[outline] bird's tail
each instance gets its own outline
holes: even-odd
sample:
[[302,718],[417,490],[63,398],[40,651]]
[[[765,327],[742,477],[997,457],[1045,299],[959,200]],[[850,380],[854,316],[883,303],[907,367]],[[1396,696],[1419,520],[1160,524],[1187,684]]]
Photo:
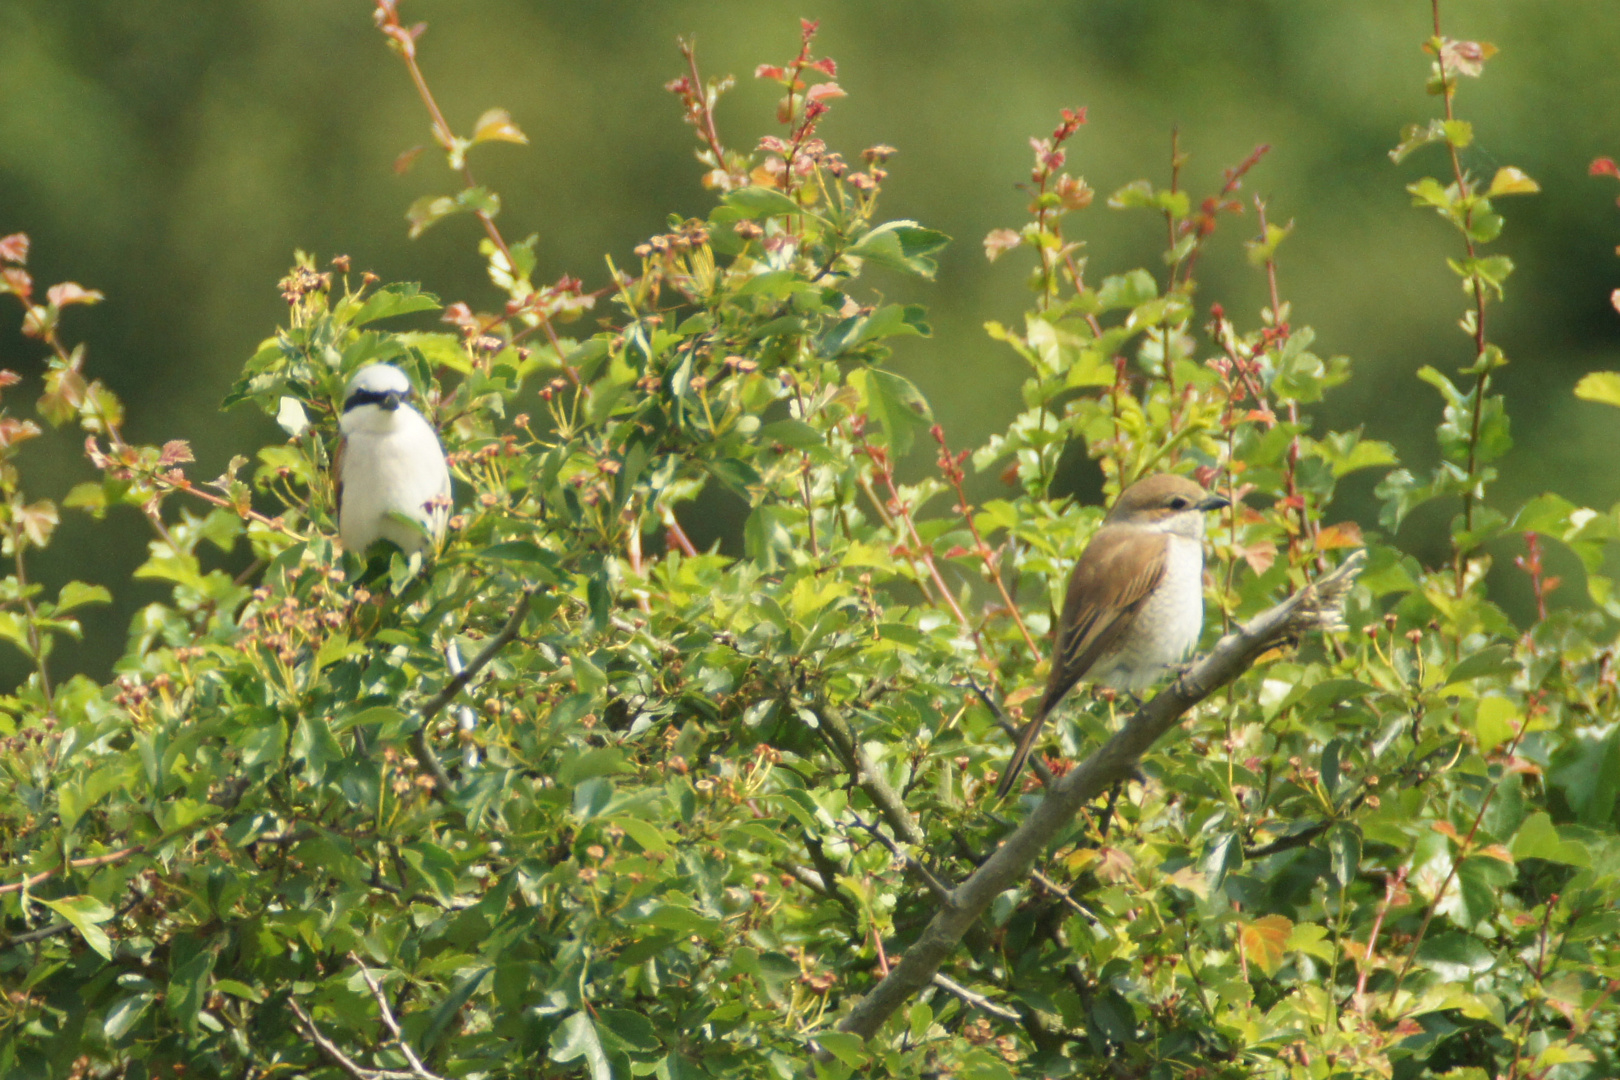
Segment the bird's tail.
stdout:
[[1048,711],[1044,706],[1037,711],[1036,715],[1024,728],[1020,734],[1014,751],[1003,770],[996,791],[996,797],[1000,799],[1007,796],[1021,773],[1042,731]]

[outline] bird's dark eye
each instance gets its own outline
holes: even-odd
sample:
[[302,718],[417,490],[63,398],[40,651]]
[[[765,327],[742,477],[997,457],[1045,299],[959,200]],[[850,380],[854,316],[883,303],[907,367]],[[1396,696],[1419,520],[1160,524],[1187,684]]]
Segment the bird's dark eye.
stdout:
[[1188,500],[1178,496],[1170,500],[1169,505],[1172,510],[1179,511],[1186,509],[1189,505]]

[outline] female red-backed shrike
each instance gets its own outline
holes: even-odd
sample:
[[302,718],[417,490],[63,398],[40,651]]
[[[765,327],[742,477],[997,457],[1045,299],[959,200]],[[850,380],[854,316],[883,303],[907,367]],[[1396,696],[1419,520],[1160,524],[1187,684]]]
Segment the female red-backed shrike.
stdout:
[[339,535],[344,548],[364,557],[371,545],[382,539],[392,541],[408,556],[442,541],[450,504],[451,481],[443,449],[433,428],[409,402],[413,388],[403,371],[386,364],[373,364],[357,370],[346,388],[340,424],[341,437],[334,465],[337,489]]
[[1006,796],[1021,771],[1051,711],[1076,683],[1083,679],[1128,692],[1144,688],[1185,657],[1196,644],[1203,627],[1203,541],[1205,512],[1229,505],[1228,500],[1212,494],[1190,479],[1168,474],[1154,474],[1124,490],[1073,568],[1055,640],[1049,680],[1035,716],[1025,727],[998,784],[997,797]]

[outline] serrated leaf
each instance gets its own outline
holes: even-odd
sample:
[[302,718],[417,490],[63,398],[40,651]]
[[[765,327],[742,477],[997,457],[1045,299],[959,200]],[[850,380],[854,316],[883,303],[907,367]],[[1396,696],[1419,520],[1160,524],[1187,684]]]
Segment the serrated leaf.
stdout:
[[1268,976],[1275,974],[1287,952],[1286,946],[1293,928],[1293,922],[1284,916],[1275,913],[1253,921],[1240,923],[1240,941],[1249,962],[1258,965]]
[[927,429],[933,418],[927,401],[912,383],[903,377],[882,369],[866,368],[850,372],[849,381],[860,396],[863,409],[881,426],[883,443],[897,456],[903,456],[912,446],[917,432]]
[[423,291],[414,283],[397,283],[382,287],[371,295],[366,300],[350,319],[351,325],[358,327],[386,318],[423,311],[437,311],[442,307],[437,297]]
[[112,602],[112,595],[104,586],[88,584],[77,581],[69,581],[61,589],[58,595],[55,613],[60,614],[87,604],[108,604]]
[[943,233],[924,228],[913,221],[889,221],[867,232],[849,249],[849,253],[873,263],[932,280],[938,267],[933,255],[949,243],[950,238]]

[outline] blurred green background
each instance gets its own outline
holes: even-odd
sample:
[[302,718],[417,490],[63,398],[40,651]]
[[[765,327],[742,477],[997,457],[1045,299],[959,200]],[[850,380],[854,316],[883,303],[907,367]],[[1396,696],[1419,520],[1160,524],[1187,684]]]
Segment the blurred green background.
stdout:
[[[821,133],[849,158],[876,141],[899,147],[884,196],[888,216],[915,218],[954,236],[935,287],[885,284],[930,306],[936,337],[907,343],[898,363],[925,388],[956,447],[978,441],[1015,411],[1022,364],[982,332],[985,319],[1021,320],[1027,255],[987,265],[980,242],[989,229],[1021,224],[1031,135],[1049,133],[1061,107],[1088,106],[1091,120],[1071,145],[1070,166],[1104,195],[1137,178],[1166,179],[1171,128],[1193,156],[1184,179],[1200,195],[1262,141],[1274,148],[1245,186],[1297,229],[1282,251],[1281,283],[1298,323],[1319,329],[1318,351],[1352,356],[1357,376],[1317,413],[1320,427],[1364,425],[1419,469],[1430,466],[1438,399],[1412,375],[1424,363],[1451,370],[1470,359],[1456,322],[1465,300],[1444,260],[1459,244],[1433,213],[1412,209],[1403,184],[1445,167],[1437,149],[1394,166],[1386,155],[1404,124],[1434,117],[1439,102],[1425,94],[1430,5],[1420,0],[1085,0],[989,3],[737,0],[601,2],[403,0],[405,19],[428,21],[421,62],[452,124],[465,131],[487,106],[506,106],[533,144],[476,150],[476,174],[503,196],[506,235],[541,234],[539,279],[573,272],[595,288],[605,280],[604,254],[633,267],[632,247],[674,214],[706,214],[690,132],[662,84],[681,71],[675,35],[695,35],[704,72],[739,76],[719,115],[725,141],[744,148],[772,129],[776,88],[752,80],[754,65],[794,55],[800,15],[823,20],[817,53],[837,58],[848,98],[837,102]],[[125,398],[133,440],[190,439],[198,478],[218,475],[228,457],[279,437],[262,418],[217,409],[232,374],[285,313],[275,285],[297,249],[352,256],[355,266],[484,308],[498,301],[481,268],[472,219],[454,219],[409,242],[402,213],[414,198],[455,187],[433,153],[401,177],[390,166],[400,152],[427,141],[427,122],[403,67],[382,43],[363,0],[226,3],[215,0],[0,0],[0,233],[28,231],[36,281],[74,280],[107,293],[106,303],[68,315],[66,338],[89,343],[89,368]],[[1509,225],[1496,247],[1519,264],[1492,330],[1513,363],[1502,375],[1519,445],[1495,494],[1500,507],[1549,487],[1590,506],[1620,500],[1620,415],[1570,396],[1581,372],[1620,366],[1620,322],[1607,299],[1620,277],[1616,184],[1586,176],[1592,157],[1620,154],[1620,27],[1613,0],[1448,4],[1447,34],[1496,42],[1503,52],[1462,89],[1458,113],[1476,126],[1465,164],[1478,173],[1516,164],[1542,183],[1543,195],[1502,201]],[[159,594],[127,581],[149,537],[133,512],[94,527],[71,511],[36,577],[107,582],[121,599],[116,610],[89,613],[87,643],[62,649],[55,667],[104,674],[137,604]],[[1069,227],[1088,242],[1093,276],[1158,263],[1163,224],[1145,214],[1107,211],[1101,200]],[[1239,247],[1255,231],[1253,212],[1229,220],[1201,265],[1202,301],[1220,300],[1241,325],[1255,324],[1263,287]],[[65,432],[28,448],[31,494],[56,497],[90,474],[77,436]],[[0,363],[28,375],[40,371],[39,346],[16,335],[18,311],[1,303]],[[1415,515],[1400,540],[1436,558],[1450,507]],[[1340,512],[1374,526],[1371,473],[1350,484]]]

